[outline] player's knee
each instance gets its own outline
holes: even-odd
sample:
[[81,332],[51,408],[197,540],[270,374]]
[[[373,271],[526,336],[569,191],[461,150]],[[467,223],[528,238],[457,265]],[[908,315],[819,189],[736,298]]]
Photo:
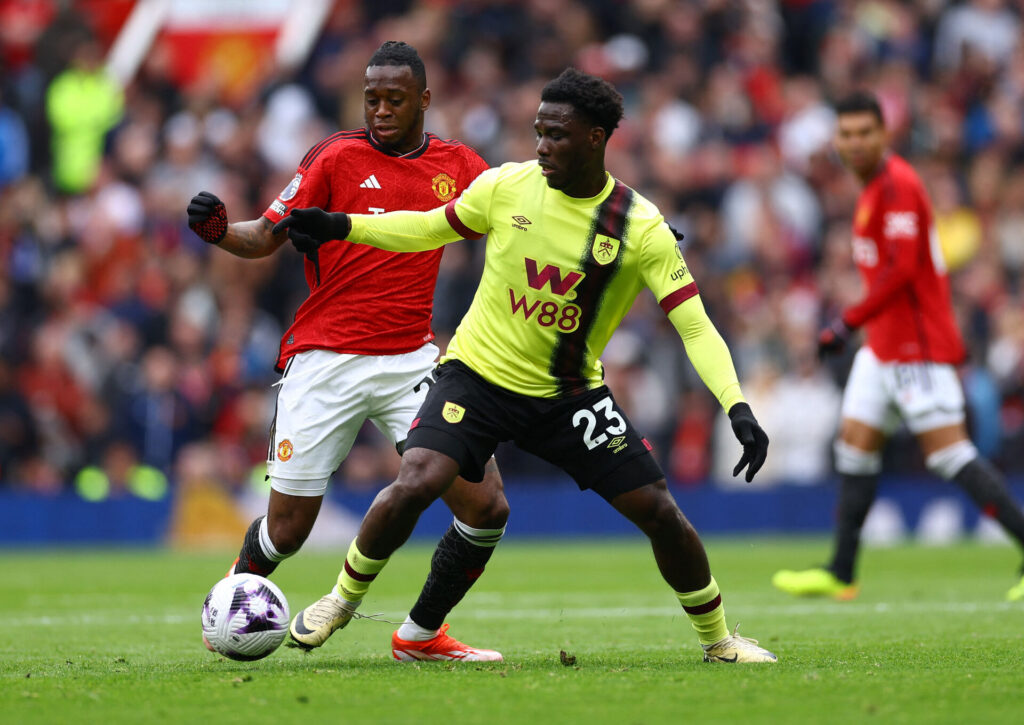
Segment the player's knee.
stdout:
[[841,439],[837,439],[834,445],[835,468],[840,474],[853,475],[873,475],[879,473],[881,469],[882,457],[880,451],[866,451],[853,447]]
[[444,493],[454,480],[458,472],[457,464],[446,456],[437,453],[428,449],[415,448],[404,453],[398,479],[386,489],[391,497],[395,497],[402,505],[415,506],[424,509]]
[[662,495],[658,495],[653,498],[646,509],[645,514],[641,521],[637,522],[640,527],[650,538],[654,539],[664,536],[673,536],[678,533],[680,529],[689,525],[674,499],[666,492]]
[[468,514],[463,514],[462,519],[464,523],[478,529],[499,529],[504,527],[509,519],[510,507],[503,493],[499,490],[494,492],[490,497],[482,501]]
[[966,465],[979,456],[978,452],[974,445],[968,440],[962,440],[946,447],[933,452],[926,457],[926,465],[929,470],[946,480],[951,480]]

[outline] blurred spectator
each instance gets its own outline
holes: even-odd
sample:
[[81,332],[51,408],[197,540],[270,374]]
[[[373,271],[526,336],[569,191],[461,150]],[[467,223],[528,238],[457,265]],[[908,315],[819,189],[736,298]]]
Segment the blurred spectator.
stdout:
[[142,362],[141,378],[138,389],[131,392],[114,413],[124,437],[133,442],[143,462],[164,470],[170,470],[180,448],[201,436],[194,404],[181,392],[179,375],[181,359],[165,347],[154,347],[145,353]]
[[24,176],[28,169],[29,147],[28,136],[25,124],[21,117],[10,108],[5,105],[2,89],[0,89],[0,190]]
[[56,186],[62,192],[74,194],[88,190],[95,181],[100,169],[106,135],[120,120],[124,108],[121,90],[102,68],[102,49],[96,41],[87,40],[81,42],[75,50],[69,67],[57,75],[49,85],[46,95],[47,115],[52,129],[53,179]]
[[28,400],[19,391],[13,378],[11,369],[5,358],[0,358],[0,480],[16,480],[21,474],[18,466],[32,455],[38,448],[37,435]]
[[998,65],[1005,63],[1020,42],[1020,22],[1018,16],[1006,7],[1006,0],[968,0],[960,4],[953,4],[946,9],[941,18],[936,33],[934,57],[937,66],[944,70],[957,69],[971,53],[978,53],[991,63]]
[[75,477],[75,488],[80,497],[88,501],[97,502],[129,494],[146,500],[159,501],[167,495],[168,486],[166,477],[159,469],[139,463],[136,453],[132,446],[122,441],[115,441],[104,450],[102,465],[90,465],[80,470]]

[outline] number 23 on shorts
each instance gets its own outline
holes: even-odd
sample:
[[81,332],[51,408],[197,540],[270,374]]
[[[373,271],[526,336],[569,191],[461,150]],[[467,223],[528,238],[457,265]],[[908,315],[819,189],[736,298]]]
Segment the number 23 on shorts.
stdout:
[[583,427],[582,439],[588,450],[592,450],[608,441],[609,436],[619,436],[625,433],[627,429],[626,421],[614,408],[611,396],[606,396],[590,407],[581,408],[573,414],[572,423],[574,428]]

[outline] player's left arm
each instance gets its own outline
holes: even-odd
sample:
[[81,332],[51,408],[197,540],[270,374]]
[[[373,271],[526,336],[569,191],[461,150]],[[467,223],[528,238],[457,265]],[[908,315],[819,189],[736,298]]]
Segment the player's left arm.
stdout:
[[682,339],[687,355],[701,379],[727,412],[736,404],[745,402],[729,350],[724,340],[708,316],[694,284],[692,288],[693,295],[668,312],[668,317]]
[[649,234],[644,244],[641,261],[641,270],[646,282],[682,339],[687,355],[701,379],[718,400],[729,416],[735,434],[743,446],[743,455],[734,470],[735,476],[746,466],[746,481],[750,481],[766,460],[768,437],[757,422],[743,395],[728,347],[707,314],[699,295],[697,287],[667,224],[663,222]]

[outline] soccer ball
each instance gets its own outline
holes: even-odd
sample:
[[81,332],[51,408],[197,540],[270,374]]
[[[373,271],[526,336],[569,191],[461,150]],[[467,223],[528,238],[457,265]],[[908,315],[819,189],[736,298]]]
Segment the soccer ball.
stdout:
[[217,582],[206,597],[202,612],[202,626],[204,638],[219,653],[231,659],[243,661],[257,660],[267,656],[281,644],[288,631],[290,616],[287,600],[279,588],[271,581],[255,574],[243,573],[232,575]]

